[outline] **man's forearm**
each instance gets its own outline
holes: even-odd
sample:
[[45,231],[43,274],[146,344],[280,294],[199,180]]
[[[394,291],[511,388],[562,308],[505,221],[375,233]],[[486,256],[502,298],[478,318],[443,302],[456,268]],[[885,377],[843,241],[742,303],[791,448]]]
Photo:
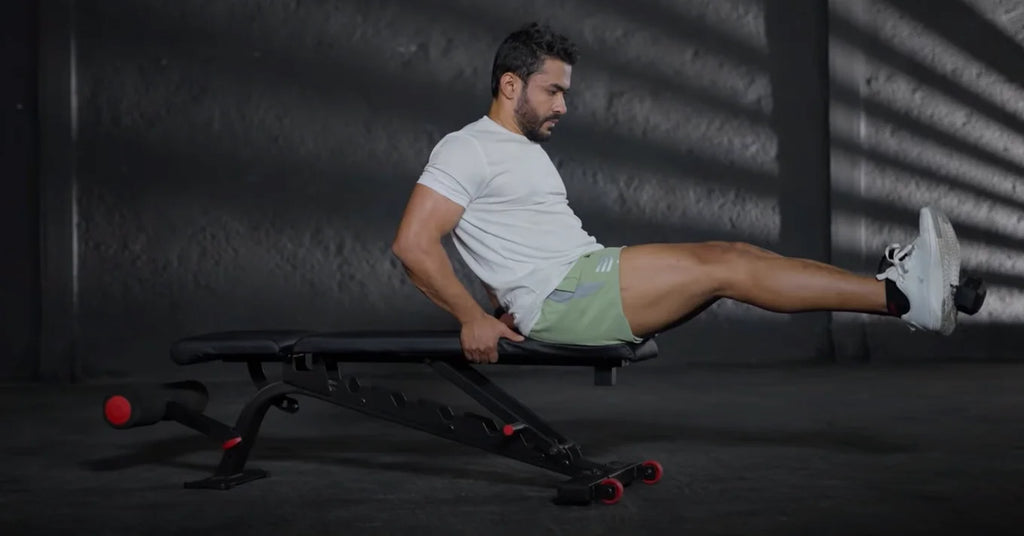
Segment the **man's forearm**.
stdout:
[[453,315],[463,324],[487,314],[456,276],[449,258],[441,244],[427,246],[420,246],[415,249],[395,252],[415,286],[436,304]]

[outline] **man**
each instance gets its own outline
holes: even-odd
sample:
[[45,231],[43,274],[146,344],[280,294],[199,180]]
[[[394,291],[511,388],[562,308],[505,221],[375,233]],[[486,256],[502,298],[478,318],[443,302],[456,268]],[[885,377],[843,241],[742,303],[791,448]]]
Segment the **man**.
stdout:
[[[461,322],[461,344],[467,358],[475,363],[497,361],[497,342],[502,336],[520,342],[524,335],[540,341],[593,345],[640,340],[677,323],[724,297],[776,312],[831,310],[898,316],[913,327],[950,334],[957,324],[952,290],[959,281],[959,244],[947,217],[928,207],[920,211],[920,236],[909,246],[890,245],[885,252],[884,271],[875,277],[862,276],[816,261],[785,257],[748,244],[720,242],[634,245],[627,247],[605,247],[586,232],[569,206],[561,177],[540,144],[548,139],[567,110],[566,97],[571,85],[571,69],[577,58],[575,45],[546,26],[531,24],[511,33],[498,48],[492,70],[492,102],[487,115],[444,137],[435,147],[407,205],[392,248],[417,288]],[[509,313],[504,322],[483,309],[457,278],[440,240],[450,232],[465,263],[483,282],[494,305]]]

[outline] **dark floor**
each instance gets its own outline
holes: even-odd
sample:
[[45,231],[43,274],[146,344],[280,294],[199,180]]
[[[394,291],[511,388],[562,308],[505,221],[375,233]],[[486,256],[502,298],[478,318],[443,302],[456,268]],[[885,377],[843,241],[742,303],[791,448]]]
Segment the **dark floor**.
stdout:
[[[667,473],[659,485],[633,484],[618,505],[553,506],[553,487],[564,477],[303,397],[303,410],[294,416],[271,410],[250,465],[269,470],[272,476],[226,492],[184,490],[181,482],[203,476],[215,466],[220,452],[206,440],[172,422],[118,432],[101,421],[100,404],[109,386],[7,386],[0,389],[4,436],[0,443],[0,534],[347,534],[587,535],[596,534],[949,534],[1020,533],[1024,511],[1024,364],[966,364],[765,369],[695,368],[674,376],[637,366],[621,372],[617,388],[593,387],[588,372],[560,369],[523,375],[495,374],[495,379],[583,445],[585,453],[600,460],[660,460]],[[249,393],[248,385],[212,383],[211,415],[230,421]],[[437,385],[427,369],[421,379],[394,378],[395,386]],[[465,397],[450,400],[459,409],[474,409]],[[446,386],[431,396],[448,401]]]

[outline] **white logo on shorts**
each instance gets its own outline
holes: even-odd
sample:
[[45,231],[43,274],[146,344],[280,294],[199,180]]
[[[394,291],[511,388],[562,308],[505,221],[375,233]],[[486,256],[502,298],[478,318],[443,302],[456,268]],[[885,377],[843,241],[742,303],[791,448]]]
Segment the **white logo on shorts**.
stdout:
[[600,273],[606,272],[610,272],[614,266],[615,262],[615,257],[604,257],[600,262],[595,268],[595,272]]

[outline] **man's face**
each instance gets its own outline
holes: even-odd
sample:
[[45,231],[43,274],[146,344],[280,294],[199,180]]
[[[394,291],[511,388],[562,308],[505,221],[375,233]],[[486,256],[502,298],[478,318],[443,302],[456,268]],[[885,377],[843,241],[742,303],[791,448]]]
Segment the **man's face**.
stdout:
[[535,142],[543,142],[549,139],[558,120],[567,111],[565,95],[569,91],[571,75],[571,66],[559,60],[553,59],[546,59],[541,69],[529,77],[519,95],[514,111],[514,115],[517,125],[525,137]]

